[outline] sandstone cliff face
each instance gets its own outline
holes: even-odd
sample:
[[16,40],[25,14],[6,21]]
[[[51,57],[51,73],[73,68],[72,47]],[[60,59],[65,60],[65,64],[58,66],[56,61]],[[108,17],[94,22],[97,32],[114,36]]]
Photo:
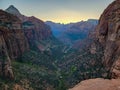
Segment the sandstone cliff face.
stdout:
[[96,79],[91,79],[83,81],[74,87],[74,88],[68,90],[120,90],[120,80],[118,79],[114,79],[110,80],[98,78]]
[[23,32],[22,29],[21,25],[22,25],[20,20],[16,17],[12,15],[1,10],[0,11],[0,74],[6,77],[8,77],[13,78],[14,76],[13,75],[11,63],[11,58],[12,60],[16,58],[17,58],[23,54],[23,52],[29,49],[29,45],[28,45],[26,37],[25,37]]
[[[44,48],[48,46],[43,45],[41,42],[51,38],[52,36],[53,38],[52,33],[49,26],[47,26],[44,22],[40,20],[35,17],[31,16],[33,17],[25,17],[27,18],[26,21],[25,20],[22,24],[25,35],[26,36],[28,41],[30,45],[30,46],[34,48],[35,47],[39,49],[40,51],[44,51],[46,49]],[[48,43],[49,45],[49,42]]]
[[[99,24],[96,29],[96,41],[97,39],[103,49],[104,53],[103,60],[101,60],[108,71],[110,71],[110,77],[115,78],[120,78],[120,0],[115,0],[114,2],[107,7],[101,16],[99,22]],[[95,49],[95,46],[94,47]]]
[[26,17],[28,18],[27,21],[23,22],[23,29],[27,38],[29,39],[27,40],[31,42],[31,44],[35,41],[39,41],[49,38],[51,35],[52,37],[52,32],[50,31],[50,27],[45,24],[44,23],[44,22],[40,20],[35,17],[31,16],[33,17]]
[[0,11],[0,23],[1,21],[0,25],[1,35],[3,35],[5,41],[5,45],[6,44],[9,55],[12,59],[19,57],[25,50],[28,50],[29,46],[27,42],[27,40],[22,29],[22,24],[21,22],[17,17],[3,11]]

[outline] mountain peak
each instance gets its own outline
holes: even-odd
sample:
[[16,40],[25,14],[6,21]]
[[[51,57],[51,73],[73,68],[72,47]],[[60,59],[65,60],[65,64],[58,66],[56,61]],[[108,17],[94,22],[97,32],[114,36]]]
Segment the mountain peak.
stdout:
[[15,8],[14,5],[10,5],[9,8]]
[[15,5],[10,5],[5,11],[12,14],[16,15],[20,15],[20,14],[19,10],[15,7],[13,6]]

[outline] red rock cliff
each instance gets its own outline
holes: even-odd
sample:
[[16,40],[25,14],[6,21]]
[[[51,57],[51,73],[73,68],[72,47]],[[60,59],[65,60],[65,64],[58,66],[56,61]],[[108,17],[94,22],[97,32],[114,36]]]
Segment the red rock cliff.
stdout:
[[101,16],[99,21],[99,25],[97,26],[96,31],[97,32],[96,37],[98,41],[101,45],[103,47],[104,53],[103,59],[102,61],[107,70],[110,70],[110,74],[112,75],[109,75],[113,78],[120,78],[120,0],[115,0],[114,2],[107,7]]
[[13,78],[14,76],[12,71],[11,60],[12,60],[19,57],[20,56],[24,53],[24,51],[28,50],[29,48],[29,44],[28,46],[27,40],[22,29],[22,24],[21,22],[17,17],[5,12],[1,10],[0,11],[0,74],[6,77],[8,77]]

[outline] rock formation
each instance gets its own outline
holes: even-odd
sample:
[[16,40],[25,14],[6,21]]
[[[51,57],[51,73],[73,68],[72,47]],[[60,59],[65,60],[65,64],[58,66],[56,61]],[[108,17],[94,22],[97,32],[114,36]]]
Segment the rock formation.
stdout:
[[107,70],[110,71],[110,77],[115,78],[120,78],[120,63],[119,65],[120,61],[120,0],[115,0],[114,2],[107,7],[103,13],[100,18],[99,23],[96,29],[96,38],[101,45],[101,47],[103,47],[104,54],[103,59],[102,61]]
[[41,20],[33,16],[29,17],[26,16],[21,14],[12,4],[11,6],[6,9],[6,12],[10,13],[18,17],[22,22],[22,27],[26,37],[27,37],[28,41],[30,45],[30,46],[39,48],[41,51],[44,49],[39,47],[44,47],[38,42],[40,42],[45,39],[47,39],[51,37],[53,37],[52,34],[50,27],[47,25]]
[[120,88],[120,80],[118,79],[114,79],[110,80],[98,78],[96,79],[91,79],[83,81],[74,87],[74,88],[68,90],[119,90]]
[[17,17],[5,12],[1,10],[0,11],[0,74],[6,77],[8,77],[13,78],[14,76],[13,75],[11,63],[11,58],[12,60],[21,56],[24,52],[25,51],[29,49],[29,45],[28,45],[26,37],[24,36],[24,32],[22,31],[21,22]]
[[23,22],[23,29],[27,38],[28,38],[28,40],[32,45],[33,41],[35,44],[35,41],[39,41],[38,42],[45,39],[50,38],[48,37],[52,36],[52,31],[51,33],[50,27],[45,24],[44,23],[44,22],[40,20],[35,17],[31,16],[33,17],[25,17],[28,18],[27,21]]

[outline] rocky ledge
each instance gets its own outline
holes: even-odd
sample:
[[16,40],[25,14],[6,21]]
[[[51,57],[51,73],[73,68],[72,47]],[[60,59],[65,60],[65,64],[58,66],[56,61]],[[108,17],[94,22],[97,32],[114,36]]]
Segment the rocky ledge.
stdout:
[[91,79],[83,81],[77,85],[73,88],[69,89],[70,90],[120,90],[120,79],[115,79],[109,80],[107,79],[97,78],[95,79]]

